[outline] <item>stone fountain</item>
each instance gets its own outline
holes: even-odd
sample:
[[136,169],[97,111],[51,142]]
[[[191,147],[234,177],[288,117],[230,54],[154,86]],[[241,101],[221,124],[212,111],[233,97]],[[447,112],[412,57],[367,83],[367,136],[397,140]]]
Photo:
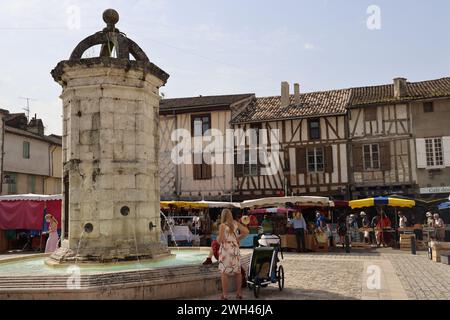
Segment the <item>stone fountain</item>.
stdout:
[[[116,28],[120,16],[114,9],[104,11],[103,18],[107,27],[79,42],[68,60],[61,61],[52,72],[52,77],[64,88],[61,97],[63,104],[63,142],[64,184],[63,219],[61,247],[51,256],[46,255],[14,258],[0,261],[0,299],[161,299],[188,298],[217,293],[220,288],[220,276],[216,266],[206,267],[200,265],[209,251],[200,249],[186,251],[179,249],[170,250],[160,242],[159,134],[159,88],[165,84],[170,76],[151,62],[143,50],[134,42]],[[100,46],[100,57],[85,57],[87,51],[96,46]],[[243,263],[248,263],[248,257],[243,257]]]
[[[159,88],[165,84],[169,75],[152,63],[140,47],[116,28],[119,16],[115,10],[109,9],[102,14],[107,27],[81,41],[73,51],[69,60],[60,62],[52,72],[53,78],[62,86],[63,116],[64,207],[65,211],[62,232],[64,236],[61,248],[51,256],[49,263],[86,262],[104,262],[159,258],[169,254],[168,250],[160,241],[159,142]],[[83,58],[84,53],[95,46],[100,46],[100,56],[96,58]]]

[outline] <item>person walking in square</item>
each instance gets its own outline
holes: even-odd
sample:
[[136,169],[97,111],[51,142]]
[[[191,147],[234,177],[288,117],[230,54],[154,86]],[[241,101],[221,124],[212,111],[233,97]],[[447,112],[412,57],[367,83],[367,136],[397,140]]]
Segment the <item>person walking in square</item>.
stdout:
[[307,228],[306,222],[301,212],[302,211],[296,211],[292,220],[292,223],[296,237],[297,243],[297,252],[306,252],[305,239],[305,235]]

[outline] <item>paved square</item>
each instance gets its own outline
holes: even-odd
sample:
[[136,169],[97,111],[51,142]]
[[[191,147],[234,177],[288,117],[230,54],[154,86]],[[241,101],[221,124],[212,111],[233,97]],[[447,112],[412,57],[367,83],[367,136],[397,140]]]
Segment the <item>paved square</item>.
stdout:
[[[319,300],[403,300],[407,299],[414,300],[437,299],[450,300],[450,266],[430,261],[424,251],[415,256],[409,253],[390,249],[379,249],[377,250],[354,250],[350,255],[340,251],[329,253],[299,254],[295,253],[285,253],[283,263],[285,274],[285,290],[281,293],[276,285],[261,289],[260,299]],[[367,284],[373,274],[373,270],[379,270],[381,276],[380,289],[371,289]],[[244,299],[254,299],[253,293],[246,289],[244,291]],[[208,297],[208,299],[217,299],[217,297]]]

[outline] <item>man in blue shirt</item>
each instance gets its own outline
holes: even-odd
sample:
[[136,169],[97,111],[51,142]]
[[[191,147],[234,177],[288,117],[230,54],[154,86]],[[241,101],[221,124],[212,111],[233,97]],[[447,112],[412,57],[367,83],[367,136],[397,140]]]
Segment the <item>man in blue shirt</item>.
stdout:
[[296,237],[297,243],[297,252],[306,252],[305,239],[305,231],[307,228],[306,222],[301,212],[299,211],[298,211],[294,213],[294,216],[291,222],[292,222]]
[[323,230],[324,224],[326,220],[324,216],[318,210],[316,213],[316,227],[319,231],[323,232]]

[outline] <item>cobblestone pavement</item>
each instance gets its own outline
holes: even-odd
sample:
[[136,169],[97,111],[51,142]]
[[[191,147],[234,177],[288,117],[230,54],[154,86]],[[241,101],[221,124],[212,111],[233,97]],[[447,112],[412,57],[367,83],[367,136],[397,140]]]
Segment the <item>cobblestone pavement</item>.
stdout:
[[[429,261],[424,251],[415,256],[407,252],[396,251],[391,249],[380,249],[371,251],[355,250],[349,255],[343,252],[304,254],[289,253],[285,254],[283,264],[285,271],[285,290],[281,293],[276,285],[261,289],[260,299],[324,300],[346,300],[350,299],[367,300],[414,300],[435,299],[450,300],[450,266]],[[379,289],[374,289],[368,286],[368,280],[373,279],[373,270],[380,270],[381,280]],[[244,288],[244,299],[254,299],[253,293]],[[369,280],[369,285],[377,283]],[[207,297],[207,299],[217,299],[217,297]]]
[[[390,249],[360,250],[354,249],[350,255],[341,251],[326,253],[313,253],[307,254],[285,253],[282,263],[285,270],[285,290],[279,292],[277,284],[261,289],[260,299],[297,300],[347,300],[356,299],[360,300],[373,299],[384,300],[399,299],[422,300],[450,300],[450,266],[430,261],[425,252],[420,252],[415,256],[409,253]],[[367,286],[368,280],[374,273],[367,273],[374,268],[379,270],[381,277],[379,289],[372,289]],[[244,288],[243,293],[246,300],[254,299],[253,293]],[[0,255],[0,261],[5,258],[18,257],[22,255]],[[214,296],[206,297],[206,299],[215,299],[219,298],[219,293]],[[250,254],[250,250],[243,250],[241,254]]]

